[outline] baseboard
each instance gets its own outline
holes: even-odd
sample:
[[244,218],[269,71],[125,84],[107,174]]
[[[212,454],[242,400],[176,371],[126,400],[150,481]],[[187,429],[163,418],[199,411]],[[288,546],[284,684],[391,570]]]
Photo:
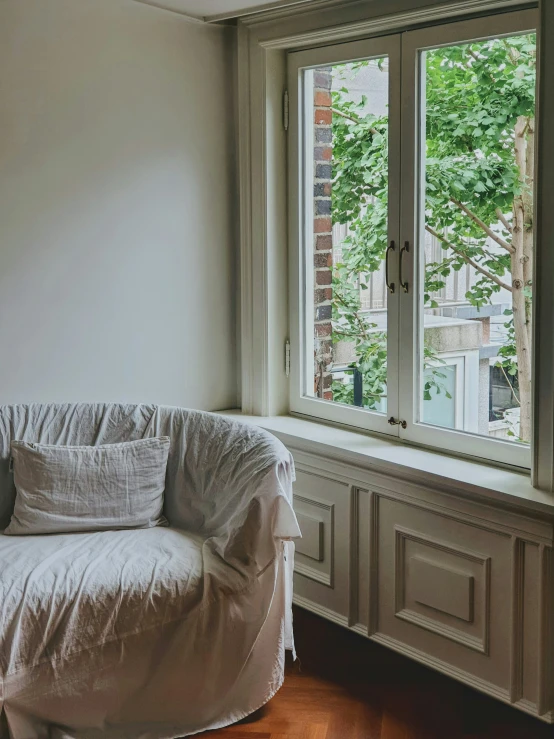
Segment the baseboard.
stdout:
[[311,601],[298,595],[294,594],[293,599],[294,604],[335,623],[343,627],[349,628],[348,618],[337,613],[327,608],[314,603]]
[[510,691],[502,689],[495,685],[480,679],[475,676],[438,659],[430,656],[393,638],[381,633],[376,633],[368,637],[373,641],[391,649],[432,669],[440,672],[480,692],[490,696],[535,717],[548,724],[554,723],[554,716],[552,710],[539,716],[536,704],[526,700],[521,700],[514,703],[510,701]]
[[375,642],[460,682],[484,694],[499,700],[548,724],[554,724],[554,711],[539,715],[536,704],[524,698],[514,703],[510,701],[510,692],[453,666],[382,633],[375,633],[369,636],[366,626],[358,623],[353,626],[349,626],[347,617],[340,615],[301,596],[294,594],[293,603],[298,606]]

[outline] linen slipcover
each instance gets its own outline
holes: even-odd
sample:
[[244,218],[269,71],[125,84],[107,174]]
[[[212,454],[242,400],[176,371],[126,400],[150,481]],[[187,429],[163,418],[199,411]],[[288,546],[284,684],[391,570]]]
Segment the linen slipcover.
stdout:
[[105,444],[158,436],[170,436],[164,508],[170,528],[12,537],[0,535],[0,736],[15,739],[92,737],[157,739],[184,736],[233,723],[265,704],[282,684],[285,648],[293,649],[291,614],[293,539],[300,534],[291,504],[294,469],[290,454],[278,440],[260,429],[209,413],[149,405],[99,404],[0,406],[0,532],[7,526],[13,509],[15,491],[8,463],[11,439],[51,444]]

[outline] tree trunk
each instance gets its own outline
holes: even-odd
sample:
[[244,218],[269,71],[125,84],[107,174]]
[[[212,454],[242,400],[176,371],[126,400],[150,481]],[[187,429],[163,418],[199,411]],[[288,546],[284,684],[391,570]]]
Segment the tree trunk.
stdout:
[[517,357],[520,406],[520,439],[529,443],[531,434],[531,300],[525,296],[525,287],[531,288],[533,256],[532,187],[533,166],[533,119],[521,115],[517,120],[515,130],[515,156],[522,192],[515,197],[513,205],[513,223],[512,244],[514,251],[511,257],[513,319]]
[[[523,244],[524,262],[524,282],[529,292],[532,288],[533,284],[534,215],[533,191],[534,177],[534,131],[535,123],[534,118],[529,118],[527,132],[525,166],[525,188],[523,192],[524,218]],[[529,345],[532,346],[532,299],[526,298],[527,328]]]

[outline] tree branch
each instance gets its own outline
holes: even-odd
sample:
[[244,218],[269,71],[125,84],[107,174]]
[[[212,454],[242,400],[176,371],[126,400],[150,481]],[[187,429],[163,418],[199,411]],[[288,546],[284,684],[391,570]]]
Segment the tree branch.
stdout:
[[495,275],[489,272],[455,246],[443,236],[427,225],[425,227],[428,232],[448,246],[451,250],[462,258],[475,269],[489,279],[502,288],[512,292],[513,288]]
[[346,114],[339,110],[333,107],[330,108],[332,112],[333,113],[353,122],[357,124],[361,123],[360,119],[354,117]]
[[359,328],[364,339],[368,340],[368,336],[365,329],[364,323],[356,310],[349,306],[339,293],[335,290],[333,297],[340,301],[344,308],[353,312],[355,319],[358,324]]
[[512,227],[505,217],[500,208],[498,206],[495,210],[497,216],[507,231],[511,234],[513,231]]
[[[340,116],[357,124],[363,123],[363,120],[344,113],[341,111],[331,106],[331,111],[335,114]],[[372,134],[377,135],[379,132],[373,127],[369,129]]]
[[485,249],[483,249],[483,254],[486,260],[490,260],[497,263],[498,265],[504,269],[506,269],[504,264],[502,264],[501,259],[501,258],[495,255],[489,251]]
[[450,201],[452,202],[458,207],[492,239],[511,254],[515,253],[514,247],[493,231],[475,214],[466,206],[462,203],[451,196]]
[[505,378],[510,388],[512,394],[517,403],[521,406],[521,403],[519,398],[516,393],[512,383],[509,378],[505,370],[504,366],[500,365],[501,368]]
[[[477,55],[474,51],[469,48],[467,50],[468,52],[472,57],[475,61],[480,62],[482,61]],[[493,82],[493,83],[497,83],[494,77],[490,71],[486,70],[487,74]]]

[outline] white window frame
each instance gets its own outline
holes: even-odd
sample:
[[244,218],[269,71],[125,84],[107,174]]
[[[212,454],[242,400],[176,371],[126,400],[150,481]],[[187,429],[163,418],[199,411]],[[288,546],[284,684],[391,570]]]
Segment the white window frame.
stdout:
[[[306,199],[312,202],[311,161],[314,148],[309,146],[309,138],[302,129],[303,120],[311,120],[311,93],[308,86],[303,85],[306,72],[319,65],[347,62],[387,56],[389,61],[389,166],[388,243],[393,242],[398,246],[391,254],[389,267],[392,273],[397,271],[399,235],[400,171],[399,149],[400,135],[400,39],[397,35],[381,37],[288,54],[288,88],[290,104],[289,137],[289,244],[291,365],[290,404],[291,412],[398,437],[398,427],[388,423],[388,418],[398,416],[397,383],[388,382],[386,414],[311,397],[305,392],[311,377],[313,383],[313,363],[309,362],[307,346],[313,343],[313,255],[311,250],[305,250],[303,245],[313,239],[313,212],[305,212]],[[399,289],[388,296],[387,309],[388,332],[387,355],[388,376],[394,378],[398,372]]]
[[469,427],[477,428],[479,421],[479,403],[471,403],[471,387],[477,385],[479,381],[479,364],[478,349],[465,350],[441,353],[440,358],[445,364],[437,364],[438,370],[442,366],[455,366],[457,370],[456,383],[456,425],[455,430],[462,431],[469,431]]
[[[421,124],[424,108],[420,82],[424,71],[419,64],[421,51],[436,47],[438,38],[444,46],[491,37],[521,33],[538,28],[538,13],[534,10],[523,10],[387,36],[288,54],[288,87],[290,99],[289,148],[289,230],[291,355],[290,412],[399,437],[413,443],[529,469],[531,462],[530,446],[458,429],[443,428],[420,422],[419,415],[423,369],[418,330],[423,311],[422,267],[421,250],[425,242],[422,224],[418,223],[419,191],[423,186],[424,170],[418,166],[422,142]],[[313,116],[309,84],[305,84],[312,68],[387,55],[389,62],[389,155],[388,242],[397,246],[391,254],[389,268],[397,287],[400,281],[398,258],[401,244],[410,243],[410,250],[404,254],[402,271],[410,286],[408,292],[398,289],[387,297],[387,361],[388,373],[386,414],[315,398],[307,392],[313,369],[310,357],[313,340],[313,301],[312,266],[313,210],[306,208],[306,201],[312,202],[312,173],[313,147],[309,146]],[[407,423],[391,425],[390,417]]]
[[424,171],[420,169],[424,107],[422,101],[423,69],[420,65],[420,54],[423,50],[497,36],[507,36],[539,28],[539,18],[536,10],[524,10],[511,13],[499,14],[403,33],[402,56],[403,60],[402,79],[402,140],[403,158],[402,181],[402,202],[413,206],[402,208],[401,242],[410,244],[410,251],[406,253],[402,268],[414,290],[400,295],[400,344],[402,348],[399,379],[400,387],[399,415],[408,422],[406,428],[400,428],[400,438],[426,446],[529,469],[531,465],[531,449],[529,445],[474,434],[456,429],[440,428],[421,423],[418,417],[420,392],[419,385],[422,363],[418,336],[421,317],[423,313],[423,263],[419,246],[424,242],[422,223],[418,223],[419,209],[419,193],[423,187]]
[[[522,7],[520,0],[448,0],[432,5],[426,0],[401,0],[392,14],[387,0],[377,0],[367,4],[346,0],[339,10],[324,0],[314,0],[296,8],[280,9],[241,19],[238,24],[238,65],[237,134],[239,146],[240,264],[238,289],[239,307],[239,405],[245,414],[267,416],[291,413],[288,398],[288,379],[285,372],[285,343],[289,337],[287,296],[287,237],[282,228],[283,202],[286,198],[286,168],[287,136],[282,127],[282,98],[286,85],[286,51],[405,31],[417,26],[463,19],[465,15],[482,16]],[[541,38],[554,37],[554,3],[530,1],[528,7],[540,6],[539,49],[538,145],[542,154],[537,163],[536,271],[534,411],[532,455],[532,484],[541,490],[554,491],[554,343],[550,339],[554,331],[554,291],[550,280],[554,270],[554,209],[550,206],[554,195],[554,137],[549,136],[549,125],[554,118],[554,44],[541,44]]]

